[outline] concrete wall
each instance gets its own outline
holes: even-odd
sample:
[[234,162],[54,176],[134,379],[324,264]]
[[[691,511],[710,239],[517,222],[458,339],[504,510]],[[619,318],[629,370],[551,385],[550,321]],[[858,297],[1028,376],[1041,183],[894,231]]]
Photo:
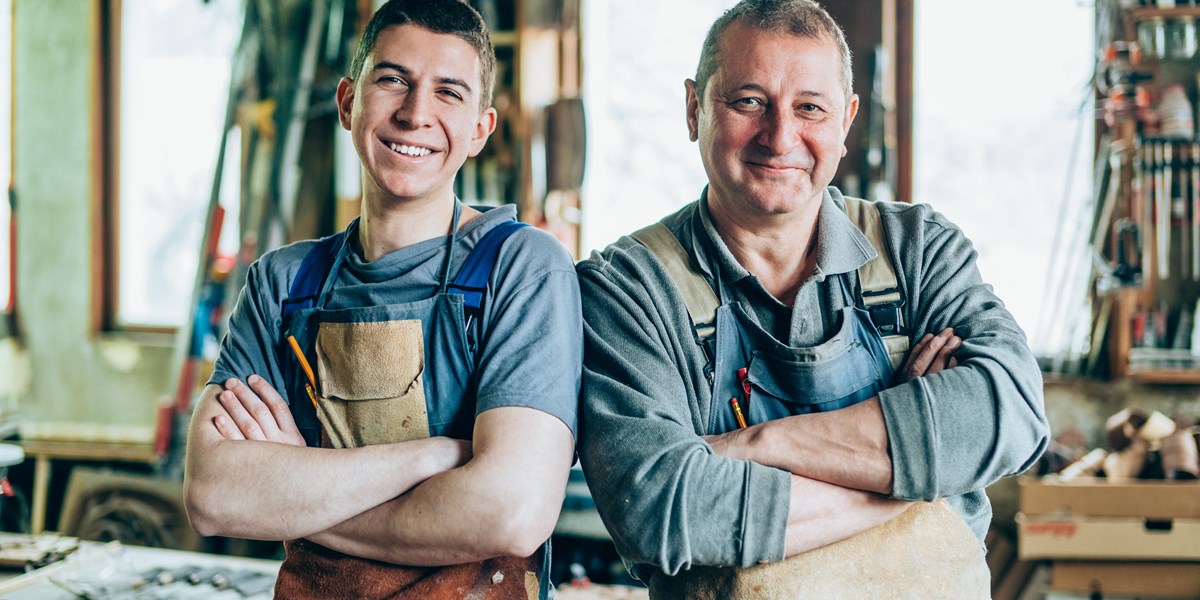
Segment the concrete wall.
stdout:
[[20,398],[21,433],[27,438],[141,442],[153,441],[157,399],[169,390],[171,339],[161,339],[159,344],[140,342],[119,334],[98,334],[92,319],[93,286],[98,274],[91,270],[97,219],[94,181],[96,164],[93,115],[95,106],[98,3],[88,0],[42,0],[16,3],[14,18],[14,180],[16,191],[18,328],[23,351],[15,352],[9,367],[20,372],[20,364],[28,363],[28,386]]

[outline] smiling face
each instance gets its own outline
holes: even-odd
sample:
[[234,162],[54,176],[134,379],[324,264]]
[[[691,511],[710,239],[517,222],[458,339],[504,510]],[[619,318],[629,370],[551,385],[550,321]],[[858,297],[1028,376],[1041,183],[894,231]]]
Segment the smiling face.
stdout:
[[841,76],[841,59],[837,46],[826,39],[763,31],[735,21],[722,35],[720,45],[721,62],[707,83],[702,98],[693,81],[687,81],[687,116],[691,139],[699,142],[702,160],[709,179],[708,202],[727,213],[751,218],[790,213],[819,199],[835,173],[841,156],[845,155],[844,141],[858,108],[857,95],[847,99]]
[[454,177],[467,158],[478,154],[496,125],[496,112],[491,107],[481,111],[481,63],[478,54],[466,41],[453,35],[435,33],[411,23],[383,29],[356,79],[343,78],[338,87],[337,98],[342,126],[349,130],[363,166],[364,199],[369,202],[437,200],[451,197]]

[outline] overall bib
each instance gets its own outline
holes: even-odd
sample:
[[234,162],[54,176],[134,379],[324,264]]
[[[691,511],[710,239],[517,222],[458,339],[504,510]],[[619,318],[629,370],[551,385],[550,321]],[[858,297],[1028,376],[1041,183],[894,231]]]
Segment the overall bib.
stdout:
[[[753,424],[790,416],[841,409],[870,398],[889,385],[892,378],[892,366],[880,335],[865,309],[854,305],[846,282],[847,274],[838,277],[847,306],[840,311],[842,324],[837,334],[821,345],[810,348],[790,347],[781,343],[756,323],[739,303],[725,301],[725,292],[721,290],[721,304],[716,313],[716,336],[709,435],[725,433],[739,428],[729,401],[738,398],[747,422]],[[745,367],[751,391],[747,399],[737,371]]]
[[[862,298],[878,283],[859,280],[861,294],[851,294],[854,272],[836,275],[845,302],[838,331],[827,341],[811,349],[786,346],[758,325],[739,302],[729,302],[716,263],[709,266],[716,279],[714,292],[672,233],[659,223],[633,235],[661,261],[684,298],[697,336],[711,362],[712,395],[707,435],[727,433],[739,427],[730,399],[736,398],[749,425],[790,416],[837,410],[871,398],[892,385],[894,367],[903,361],[908,339],[885,341]],[[990,596],[990,579],[978,541],[958,513],[944,500],[914,503],[905,513],[879,526],[836,543],[775,562],[748,568],[694,567],[675,576],[654,575],[649,584],[651,599],[694,600],[837,598],[975,599]],[[872,206],[850,205],[861,200],[847,199],[848,211],[860,229],[864,209],[868,219],[878,214]],[[869,270],[871,280],[882,279]],[[876,217],[873,232],[880,231]]]
[[[416,302],[349,308],[327,309],[328,294],[356,233],[357,220],[349,226],[313,306],[292,312],[283,338],[292,335],[308,352],[317,377],[317,410],[307,400],[303,377],[294,361],[285,362],[290,388],[291,408],[297,424],[311,445],[317,438],[324,447],[343,448],[408,441],[437,435],[470,440],[475,416],[473,349],[468,347],[463,296],[450,290],[449,271],[453,258],[461,205],[456,203],[448,249],[437,292],[433,297]],[[390,598],[524,600],[537,598],[548,588],[548,546],[528,558],[502,558],[445,567],[407,567],[347,555],[303,539],[285,541],[286,559],[279,570],[275,598]]]

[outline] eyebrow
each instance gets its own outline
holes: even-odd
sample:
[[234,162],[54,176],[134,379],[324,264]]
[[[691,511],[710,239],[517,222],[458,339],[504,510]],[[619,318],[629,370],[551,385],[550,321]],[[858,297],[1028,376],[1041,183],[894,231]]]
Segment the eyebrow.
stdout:
[[[382,70],[393,70],[406,75],[411,75],[412,71],[405,66],[387,61],[382,61],[375,64],[370,72],[375,73]],[[471,87],[466,81],[458,78],[442,76],[435,78],[435,82],[440,84],[457,86],[462,88],[470,95],[473,91]]]
[[[733,89],[734,92],[743,91],[752,91],[767,94],[767,90],[761,85],[753,83],[747,83]],[[821,92],[806,90],[801,92],[797,95],[807,97],[825,98],[828,95]]]

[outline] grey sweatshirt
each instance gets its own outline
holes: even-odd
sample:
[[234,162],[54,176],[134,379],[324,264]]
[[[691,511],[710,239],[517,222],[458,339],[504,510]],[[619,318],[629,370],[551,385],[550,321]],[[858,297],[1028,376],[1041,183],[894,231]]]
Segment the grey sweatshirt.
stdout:
[[[623,558],[643,582],[657,570],[673,575],[693,565],[751,566],[762,560],[782,560],[790,499],[790,473],[767,466],[717,455],[699,436],[707,434],[712,387],[702,371],[707,359],[691,334],[689,317],[665,270],[647,249],[627,236],[578,265],[583,302],[585,349],[581,414],[580,458],[597,508]],[[983,489],[998,479],[1028,469],[1049,442],[1040,374],[1021,329],[977,271],[975,250],[959,229],[926,205],[880,204],[883,228],[905,300],[904,317],[913,340],[951,326],[964,342],[956,354],[960,366],[884,390],[880,395],[894,469],[894,497],[909,500],[947,498],[983,543],[992,510]],[[733,257],[709,221],[703,198],[662,220],[709,275],[707,264],[717,265],[735,300],[742,302],[765,329],[791,346],[815,346],[827,340],[839,325],[837,313],[846,304],[836,274],[849,273],[876,256],[874,248],[845,215],[842,195],[831,187],[825,192],[818,219],[817,264],[813,278],[803,284],[792,308],[779,303]]]

